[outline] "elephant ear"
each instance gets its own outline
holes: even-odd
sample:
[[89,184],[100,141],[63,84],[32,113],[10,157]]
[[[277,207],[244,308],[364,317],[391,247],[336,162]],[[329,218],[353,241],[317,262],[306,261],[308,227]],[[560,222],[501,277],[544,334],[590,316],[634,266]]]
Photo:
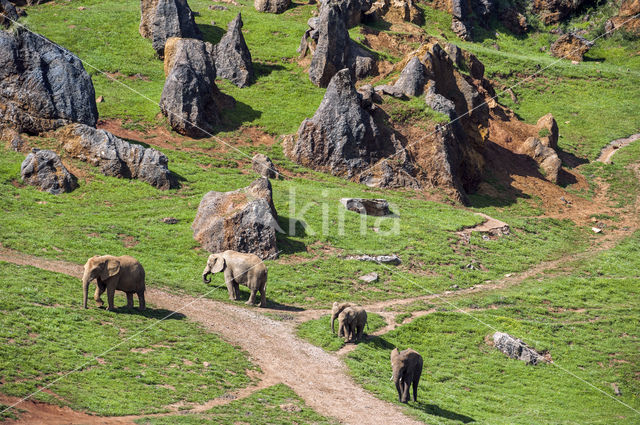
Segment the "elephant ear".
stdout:
[[211,271],[212,273],[216,273],[221,272],[224,268],[226,263],[224,258],[223,257],[218,255],[214,256],[212,255],[213,259],[211,260],[213,260],[211,264]]
[[391,351],[390,358],[391,356],[391,360],[393,363],[393,361],[399,354],[399,350],[396,348],[395,348]]
[[103,281],[118,274],[120,270],[120,261],[113,259],[108,259],[105,263],[101,276],[100,276]]

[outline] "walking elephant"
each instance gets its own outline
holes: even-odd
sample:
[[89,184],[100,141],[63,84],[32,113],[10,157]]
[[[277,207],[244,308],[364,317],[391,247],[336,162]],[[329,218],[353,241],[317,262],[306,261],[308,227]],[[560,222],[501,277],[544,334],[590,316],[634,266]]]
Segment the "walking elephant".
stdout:
[[356,342],[362,339],[364,328],[367,322],[367,314],[363,307],[354,306],[345,308],[338,316],[339,324],[339,336],[345,336],[345,342]]
[[[332,333],[335,333],[335,329],[334,324],[340,313],[345,309],[351,307],[356,307],[356,305],[351,303],[347,302],[342,303],[334,302],[332,307],[331,326]],[[338,336],[343,338],[342,330],[339,326]]]
[[418,386],[423,366],[423,360],[420,354],[412,349],[407,349],[399,352],[395,347],[391,352],[390,356],[393,375],[392,379],[395,383],[400,403],[407,403],[409,400],[409,394],[410,386],[413,385],[413,402],[417,401],[417,394]]
[[236,301],[239,297],[239,285],[247,286],[250,290],[250,296],[246,304],[251,305],[255,304],[257,291],[260,291],[260,307],[266,307],[266,297],[267,269],[261,259],[255,255],[237,252],[232,250],[228,250],[221,253],[211,254],[207,260],[207,264],[202,274],[203,281],[209,284],[211,279],[207,280],[208,275],[224,271],[224,276],[230,299]]
[[127,298],[127,308],[133,308],[133,295],[137,294],[139,302],[139,310],[145,310],[145,300],[144,296],[145,288],[145,271],[141,264],[134,258],[130,256],[122,256],[118,257],[107,255],[103,256],[94,256],[88,259],[84,267],[84,271],[82,280],[83,286],[83,307],[87,309],[88,288],[89,282],[95,279],[97,286],[95,293],[94,298],[98,306],[102,307],[104,304],[100,297],[106,289],[107,294],[108,310],[114,310],[114,294],[116,290],[125,291]]

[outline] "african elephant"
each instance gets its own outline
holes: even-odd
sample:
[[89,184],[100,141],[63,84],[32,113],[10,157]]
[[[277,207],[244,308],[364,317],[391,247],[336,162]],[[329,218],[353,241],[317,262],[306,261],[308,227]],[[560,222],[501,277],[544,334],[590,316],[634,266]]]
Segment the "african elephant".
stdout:
[[[334,302],[332,307],[331,326],[332,333],[335,333],[334,323],[336,319],[339,315],[345,308],[352,307],[356,307],[356,305],[348,302],[342,303]],[[339,326],[339,330],[338,335],[340,337],[345,336],[342,334],[342,330]]]
[[413,402],[417,401],[417,394],[418,386],[423,366],[423,360],[420,354],[412,349],[407,349],[399,352],[395,347],[391,352],[390,356],[393,374],[392,377],[397,389],[400,403],[407,403],[409,400],[409,394],[410,386],[413,385]]
[[144,296],[145,288],[145,272],[141,264],[134,258],[130,256],[122,256],[118,257],[106,255],[104,256],[94,256],[88,259],[84,267],[84,271],[82,280],[83,286],[83,307],[87,309],[88,287],[91,280],[96,279],[97,287],[95,293],[94,298],[98,306],[102,307],[104,304],[100,297],[106,289],[107,293],[108,305],[108,310],[114,310],[114,294],[116,289],[125,292],[127,296],[127,308],[133,308],[133,293],[137,294],[139,302],[139,309],[144,311],[145,305],[145,300]]
[[208,257],[207,264],[203,272],[202,276],[204,283],[211,283],[206,277],[211,273],[216,273],[224,271],[225,282],[228,290],[230,300],[237,300],[239,296],[239,285],[241,284],[248,287],[251,291],[249,299],[246,304],[251,305],[255,304],[257,291],[261,293],[260,307],[266,307],[266,297],[267,269],[261,259],[256,255],[227,250],[222,253],[212,254]]
[[345,336],[345,342],[356,342],[362,338],[365,325],[367,321],[367,312],[361,307],[355,306],[346,308],[338,315],[339,325],[339,336]]

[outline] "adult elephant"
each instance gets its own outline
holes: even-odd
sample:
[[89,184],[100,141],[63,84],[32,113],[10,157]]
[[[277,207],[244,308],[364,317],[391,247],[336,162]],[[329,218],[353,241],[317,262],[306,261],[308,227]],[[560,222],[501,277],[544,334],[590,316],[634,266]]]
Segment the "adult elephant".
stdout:
[[260,291],[260,307],[266,307],[266,297],[267,269],[262,260],[256,255],[227,250],[221,253],[212,254],[208,257],[207,264],[203,272],[202,276],[204,283],[210,283],[210,279],[207,279],[208,275],[224,271],[224,276],[230,299],[236,301],[239,297],[239,285],[247,286],[250,290],[250,296],[246,304],[251,305],[255,304],[257,291]]
[[102,307],[104,304],[100,297],[106,289],[107,294],[108,310],[114,310],[114,294],[116,290],[124,291],[127,296],[127,308],[133,308],[133,295],[137,294],[139,302],[139,310],[145,310],[145,300],[144,296],[145,288],[145,271],[141,264],[134,258],[130,256],[123,256],[117,257],[109,255],[102,256],[94,256],[88,259],[84,266],[84,271],[82,280],[83,286],[83,307],[87,309],[88,287],[90,282],[95,279],[97,284],[94,298],[98,306]]
[[418,386],[423,366],[423,360],[421,355],[413,349],[407,349],[399,352],[395,347],[391,352],[390,356],[393,374],[392,379],[395,383],[400,403],[407,403],[409,400],[409,394],[410,386],[413,385],[413,402],[417,401],[417,394]]

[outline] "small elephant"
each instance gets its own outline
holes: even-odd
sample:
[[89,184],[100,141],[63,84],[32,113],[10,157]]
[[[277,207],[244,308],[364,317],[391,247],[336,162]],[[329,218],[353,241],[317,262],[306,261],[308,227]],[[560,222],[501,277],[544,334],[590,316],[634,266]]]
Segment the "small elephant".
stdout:
[[407,403],[409,400],[409,394],[410,386],[413,385],[413,402],[417,401],[417,394],[418,386],[423,366],[423,360],[421,355],[413,349],[407,349],[399,352],[395,347],[391,352],[390,356],[393,374],[392,379],[395,383],[400,403]]
[[[356,305],[348,302],[342,303],[334,302],[332,307],[331,326],[332,333],[335,333],[335,329],[334,324],[335,321],[343,310],[349,307],[356,307]],[[342,330],[339,326],[338,336],[343,338]]]
[[260,291],[260,307],[266,307],[266,297],[267,269],[261,259],[256,255],[227,250],[222,253],[212,254],[208,257],[207,264],[203,272],[202,276],[204,283],[211,283],[206,277],[211,273],[216,273],[224,271],[225,282],[227,287],[230,300],[237,300],[239,297],[239,285],[241,284],[248,287],[251,290],[249,299],[246,304],[251,305],[255,304],[257,291]]
[[107,290],[108,310],[114,310],[114,294],[116,289],[125,292],[127,296],[127,308],[133,308],[133,294],[137,294],[139,302],[139,310],[145,310],[145,300],[144,296],[145,288],[145,272],[141,264],[134,258],[130,256],[122,256],[118,257],[107,255],[102,256],[94,256],[88,259],[84,267],[84,271],[82,280],[83,286],[83,307],[87,309],[88,287],[91,280],[96,279],[97,287],[95,293],[94,298],[98,306],[102,307],[104,304],[100,297]]
[[351,306],[343,309],[338,315],[339,327],[339,331],[338,336],[345,336],[345,342],[356,342],[362,339],[364,328],[367,322],[367,314],[363,307],[356,306]]

